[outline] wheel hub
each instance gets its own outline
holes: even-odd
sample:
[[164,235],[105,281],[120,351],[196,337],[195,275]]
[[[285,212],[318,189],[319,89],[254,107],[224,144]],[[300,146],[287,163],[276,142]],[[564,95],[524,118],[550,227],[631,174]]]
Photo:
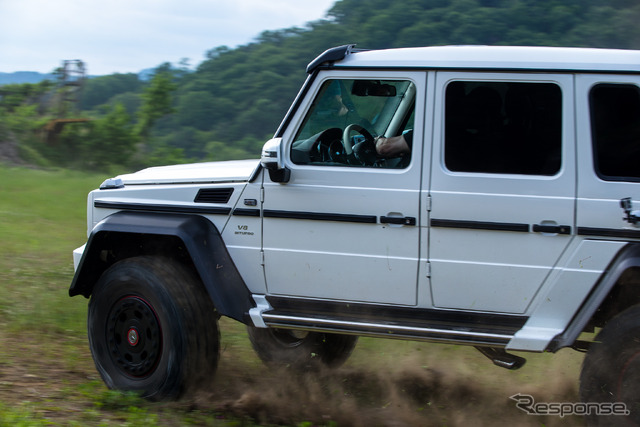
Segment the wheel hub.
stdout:
[[126,375],[138,378],[146,377],[154,371],[160,359],[162,348],[162,332],[160,323],[155,312],[150,304],[139,296],[127,296],[118,301],[111,310],[107,327],[107,341],[111,359]]
[[127,335],[127,339],[128,343],[132,346],[136,346],[138,344],[139,340],[139,334],[137,330],[137,329],[132,327],[128,332]]

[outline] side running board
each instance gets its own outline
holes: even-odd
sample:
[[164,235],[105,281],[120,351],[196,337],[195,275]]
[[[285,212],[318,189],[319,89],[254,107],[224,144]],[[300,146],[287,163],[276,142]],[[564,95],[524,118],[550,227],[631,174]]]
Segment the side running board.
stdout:
[[420,340],[424,341],[469,344],[477,346],[490,346],[505,347],[514,335],[496,331],[476,330],[465,328],[448,327],[443,325],[431,326],[424,324],[408,325],[395,322],[368,322],[359,320],[330,318],[322,316],[306,317],[287,314],[279,314],[267,312],[261,314],[263,320],[267,327],[314,330],[376,337]]

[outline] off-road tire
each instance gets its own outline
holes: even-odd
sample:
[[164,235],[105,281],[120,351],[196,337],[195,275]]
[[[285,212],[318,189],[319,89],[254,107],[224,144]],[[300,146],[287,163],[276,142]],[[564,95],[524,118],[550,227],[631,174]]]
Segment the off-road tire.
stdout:
[[176,399],[188,391],[197,389],[204,381],[213,379],[219,358],[219,343],[218,314],[200,281],[191,270],[167,258],[144,256],[128,259],[118,262],[105,271],[96,284],[89,304],[88,315],[88,336],[92,355],[97,369],[107,386],[112,389],[137,392],[143,397],[153,400],[165,400]]
[[604,402],[609,403],[620,402],[626,404],[626,409],[631,412],[629,416],[587,416],[588,425],[628,425],[635,426],[640,425],[640,305],[636,305],[624,311],[610,320],[596,337],[585,358],[580,377],[580,397],[583,402]]
[[339,367],[348,359],[358,340],[357,336],[316,332],[310,332],[273,328],[262,328],[248,327],[249,338],[256,353],[263,362],[271,366],[290,367],[297,369],[313,369],[322,366],[333,368]]

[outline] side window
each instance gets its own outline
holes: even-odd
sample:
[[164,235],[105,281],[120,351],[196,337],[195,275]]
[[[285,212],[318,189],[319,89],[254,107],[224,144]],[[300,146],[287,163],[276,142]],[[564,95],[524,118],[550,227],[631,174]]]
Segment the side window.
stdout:
[[613,180],[636,181],[640,180],[640,118],[640,92],[637,86],[629,84],[599,84],[592,88],[590,94],[590,100],[591,120],[595,171],[603,180]]
[[562,123],[561,110],[562,96],[559,86],[549,83],[487,82],[455,81],[447,85],[445,103],[445,164],[448,170],[458,172],[472,172],[502,174],[555,175],[561,168],[561,147]]
[[381,80],[334,79],[323,82],[291,146],[291,157],[293,162],[300,165],[399,168],[407,167],[411,156],[389,157],[381,155],[376,151],[375,138],[379,136],[392,137],[407,134],[407,138],[411,139],[413,128],[413,116],[416,88],[413,82],[405,80]]

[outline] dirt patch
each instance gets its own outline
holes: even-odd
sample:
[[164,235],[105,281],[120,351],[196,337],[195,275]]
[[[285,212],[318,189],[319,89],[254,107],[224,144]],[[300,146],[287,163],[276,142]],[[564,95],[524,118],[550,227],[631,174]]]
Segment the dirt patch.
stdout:
[[4,405],[15,408],[20,405],[33,404],[36,416],[62,424],[74,419],[93,404],[89,401],[78,397],[77,393],[83,385],[92,380],[97,380],[97,374],[91,372],[91,361],[81,355],[78,359],[75,367],[71,367],[64,357],[55,357],[62,354],[60,350],[39,342],[35,339],[29,337],[22,339],[0,333],[0,344],[2,348],[3,356],[0,365],[0,402]]
[[[138,402],[148,413],[157,414],[157,425],[168,426],[180,425],[187,420],[194,425],[216,425],[217,420],[239,420],[242,425],[278,425],[293,426],[307,423],[314,426],[330,425],[359,427],[380,426],[400,427],[409,426],[491,426],[495,425],[530,426],[578,426],[584,422],[579,418],[529,416],[518,410],[509,396],[513,393],[508,385],[500,384],[502,370],[487,365],[488,372],[496,372],[495,381],[485,382],[486,375],[471,375],[457,364],[444,360],[424,366],[424,361],[412,356],[396,358],[393,363],[348,364],[343,368],[302,373],[286,369],[276,370],[268,369],[247,353],[245,346],[224,351],[218,372],[207,389],[176,403],[152,403]],[[4,335],[0,332],[3,357],[0,361],[0,402],[8,407],[31,402],[37,416],[57,424],[82,423],[84,411],[99,411],[101,420],[108,424],[121,422],[116,410],[106,405],[97,409],[95,393],[103,387],[85,343],[72,342],[72,347],[83,349],[74,354],[74,361],[69,358],[69,344],[62,336],[57,344],[44,346],[35,337],[24,339]],[[540,401],[577,401],[576,382],[558,379],[543,386],[527,384],[526,380],[514,389],[536,395]]]

